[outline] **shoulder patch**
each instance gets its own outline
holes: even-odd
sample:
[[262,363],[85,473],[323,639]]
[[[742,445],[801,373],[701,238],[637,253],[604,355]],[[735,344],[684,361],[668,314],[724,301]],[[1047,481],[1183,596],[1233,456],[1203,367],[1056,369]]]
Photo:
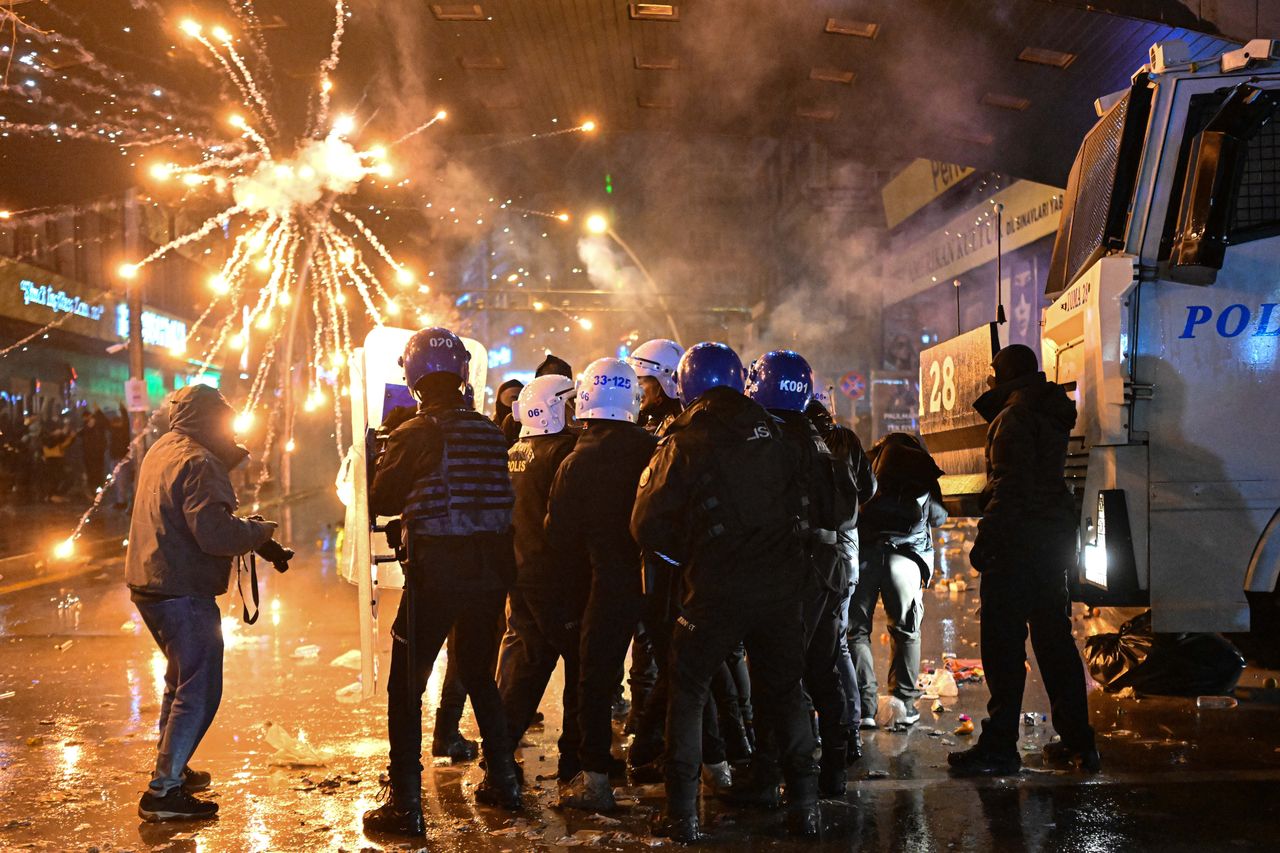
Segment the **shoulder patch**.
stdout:
[[651,477],[651,466],[646,466],[640,476],[639,485],[641,488],[646,487]]

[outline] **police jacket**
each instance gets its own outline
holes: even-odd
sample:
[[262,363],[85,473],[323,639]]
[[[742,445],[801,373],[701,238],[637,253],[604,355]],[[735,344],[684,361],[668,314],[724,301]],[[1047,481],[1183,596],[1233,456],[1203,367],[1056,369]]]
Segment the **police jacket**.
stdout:
[[416,413],[392,430],[370,487],[369,500],[371,514],[387,516],[401,515],[408,533],[420,536],[465,536],[480,533],[509,533],[514,500],[507,468],[507,444],[498,427],[480,413],[466,407],[458,391],[423,400]]
[[553,548],[568,561],[586,556],[596,579],[606,577],[610,583],[624,583],[638,595],[641,587],[639,548],[630,531],[630,521],[641,474],[650,461],[657,440],[635,424],[624,422],[592,419],[579,435],[573,450],[560,465],[551,488],[546,519],[547,536]]
[[150,595],[214,597],[227,591],[233,556],[249,553],[272,538],[273,525],[233,515],[238,502],[228,472],[249,456],[245,449],[236,445],[230,431],[231,409],[216,391],[199,384],[176,391],[170,403],[170,430],[149,450],[140,467],[125,562],[125,580],[132,590]]
[[856,559],[856,535],[859,497],[854,471],[847,459],[833,454],[809,417],[800,412],[769,410],[778,421],[783,436],[794,445],[804,461],[806,482],[811,562],[820,583],[835,590],[842,589],[851,582],[852,560]]
[[638,424],[648,432],[660,438],[669,426],[682,412],[683,408],[678,400],[668,397],[664,393],[660,403],[642,408],[639,415]]
[[986,443],[987,483],[980,498],[987,527],[993,523],[1005,528],[1023,521],[1074,523],[1074,500],[1063,479],[1069,436],[1076,420],[1075,404],[1060,385],[1047,381],[1043,373],[1034,373],[1002,384],[983,394],[973,406],[989,423]]
[[631,522],[632,533],[641,546],[685,567],[686,599],[761,604],[800,593],[809,575],[804,547],[801,460],[782,436],[776,420],[755,402],[730,388],[716,387],[703,394],[672,423],[641,478]]
[[508,453],[508,467],[515,494],[513,513],[514,548],[517,567],[517,585],[524,587],[558,588],[567,583],[572,585],[575,573],[580,586],[582,573],[572,571],[565,561],[557,558],[547,539],[545,528],[548,501],[553,480],[560,465],[573,449],[578,436],[577,430],[565,430],[558,433],[520,438]]

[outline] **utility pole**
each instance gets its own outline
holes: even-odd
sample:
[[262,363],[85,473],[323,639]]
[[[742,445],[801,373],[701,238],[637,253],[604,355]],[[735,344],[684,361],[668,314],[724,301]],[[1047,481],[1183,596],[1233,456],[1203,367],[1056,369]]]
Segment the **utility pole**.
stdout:
[[[128,342],[129,380],[137,387],[146,389],[143,333],[144,288],[142,275],[134,275],[126,279],[126,299],[129,319]],[[141,212],[138,206],[137,190],[131,187],[126,193],[123,212],[124,218],[124,255],[131,259],[141,256]],[[137,442],[134,454],[134,464],[139,466],[146,447],[144,434],[149,418],[146,408],[135,401],[130,401],[130,421],[132,439]],[[145,393],[141,399],[146,400]]]

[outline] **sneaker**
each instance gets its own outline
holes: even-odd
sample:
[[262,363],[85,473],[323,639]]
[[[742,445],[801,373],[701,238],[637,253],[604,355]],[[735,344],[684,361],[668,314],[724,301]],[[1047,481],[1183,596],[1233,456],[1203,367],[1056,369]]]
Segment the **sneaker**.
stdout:
[[719,793],[727,791],[732,786],[732,772],[728,761],[723,761],[715,764],[704,764],[701,773],[703,783],[707,785],[713,793]]
[[1021,758],[1016,752],[1005,754],[989,751],[980,744],[966,750],[948,753],[948,761],[953,775],[962,776],[993,776],[1016,775],[1021,771]]
[[142,796],[138,808],[138,814],[144,821],[155,822],[210,819],[216,816],[219,808],[217,803],[198,799],[177,787],[163,796],[158,796],[149,791]]
[[1101,769],[1100,755],[1096,747],[1091,745],[1087,749],[1077,750],[1071,748],[1061,741],[1054,741],[1045,745],[1042,750],[1043,761],[1050,765],[1075,767],[1086,773],[1098,773]]
[[432,756],[437,757],[445,757],[450,759],[452,763],[458,763],[475,760],[479,753],[478,743],[467,739],[456,730],[452,733],[433,736],[432,749]]
[[860,721],[859,726],[860,729],[873,730],[878,728],[878,724],[873,716],[863,716]]
[[211,775],[207,772],[195,770],[189,767],[183,769],[182,780],[182,789],[189,793],[193,793],[203,791],[209,788],[211,784]]
[[921,714],[914,702],[904,702],[905,712],[898,717],[898,725],[901,727],[909,727],[914,725],[919,722]]
[[559,807],[568,808],[600,813],[611,812],[618,808],[607,774],[584,771],[577,775],[570,784],[561,789]]

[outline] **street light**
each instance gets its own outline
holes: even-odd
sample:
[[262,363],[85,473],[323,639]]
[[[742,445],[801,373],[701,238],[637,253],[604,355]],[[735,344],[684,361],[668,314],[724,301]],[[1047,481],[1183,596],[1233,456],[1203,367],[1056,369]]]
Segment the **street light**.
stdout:
[[657,284],[633,250],[617,233],[611,226],[608,220],[603,214],[596,213],[588,216],[585,221],[585,227],[591,234],[607,236],[622,249],[641,273],[647,283],[653,291],[660,309],[663,313],[673,338],[680,341],[680,335],[673,317]]

